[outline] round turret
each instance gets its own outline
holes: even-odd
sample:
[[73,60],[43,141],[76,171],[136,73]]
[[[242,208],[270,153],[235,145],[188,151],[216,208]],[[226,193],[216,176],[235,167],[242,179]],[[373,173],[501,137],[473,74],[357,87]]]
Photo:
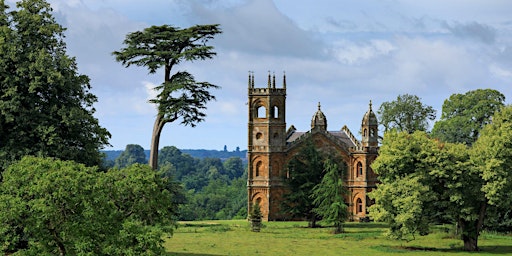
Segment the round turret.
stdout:
[[314,115],[311,122],[311,128],[312,130],[316,128],[317,129],[326,130],[327,128],[327,121],[326,117],[321,110],[321,106],[319,101],[318,105],[318,109]]
[[372,104],[370,100],[368,111],[364,114],[362,121],[361,127],[362,139],[362,146],[365,147],[377,147],[378,145],[378,121],[376,116],[372,109]]

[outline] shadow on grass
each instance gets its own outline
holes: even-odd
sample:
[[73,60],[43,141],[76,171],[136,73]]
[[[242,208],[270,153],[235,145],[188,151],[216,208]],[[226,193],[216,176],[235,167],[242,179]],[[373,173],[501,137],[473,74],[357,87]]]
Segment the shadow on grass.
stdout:
[[[429,251],[433,252],[454,253],[459,253],[464,252],[462,247],[452,248],[447,249],[445,248],[421,247],[419,246],[396,246],[378,245],[371,248],[381,252],[400,253],[406,253],[414,251]],[[506,255],[504,254],[510,255],[512,252],[512,246],[503,246],[479,246],[480,251],[478,252],[483,252],[487,254]]]
[[218,255],[216,254],[207,254],[193,253],[177,252],[168,252],[164,255],[169,256],[209,256]]

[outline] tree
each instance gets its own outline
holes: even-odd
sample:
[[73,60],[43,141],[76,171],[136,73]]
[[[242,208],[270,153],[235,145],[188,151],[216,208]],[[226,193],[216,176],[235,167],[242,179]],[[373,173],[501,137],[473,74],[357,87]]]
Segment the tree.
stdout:
[[427,131],[429,121],[433,121],[436,116],[436,111],[430,106],[422,104],[419,97],[413,95],[406,94],[402,95],[399,95],[395,101],[387,102],[382,103],[377,112],[379,116],[380,124],[384,125],[384,132],[394,129],[411,133],[415,131]]
[[347,206],[344,201],[344,197],[347,193],[346,189],[343,185],[342,176],[343,178],[343,173],[346,169],[342,170],[334,163],[330,160],[327,160],[324,165],[325,173],[320,183],[314,187],[312,193],[313,203],[316,207],[312,210],[324,219],[327,223],[331,223],[335,226],[334,233],[337,234],[343,232],[343,223],[348,219],[349,215],[347,208]]
[[133,144],[128,144],[125,149],[115,160],[115,167],[119,168],[123,168],[136,163],[144,164],[147,163],[146,156],[146,155],[143,148],[139,145]]
[[478,139],[473,146],[471,153],[471,160],[475,163],[485,182],[482,189],[490,205],[496,206],[500,206],[504,209],[509,209],[512,205],[510,198],[512,191],[512,175],[511,171],[512,167],[512,106],[505,106],[492,117],[492,122],[483,128]]
[[198,25],[183,29],[167,25],[157,26],[152,26],[146,29],[128,34],[124,42],[127,47],[113,53],[118,61],[126,67],[133,65],[148,67],[149,73],[155,73],[159,68],[164,68],[164,82],[155,88],[158,92],[157,97],[149,101],[156,104],[158,111],[154,125],[151,142],[149,165],[155,170],[158,166],[158,154],[160,134],[165,124],[173,122],[181,118],[181,124],[194,126],[199,122],[204,121],[205,115],[206,103],[216,98],[208,91],[219,87],[207,82],[197,82],[192,74],[185,71],[180,71],[172,74],[172,69],[183,61],[189,61],[210,59],[217,54],[213,51],[213,47],[205,44],[217,34],[222,33],[218,24],[213,25]]
[[25,155],[35,155],[56,157],[66,160],[73,160],[91,166],[101,164],[102,156],[99,150],[108,144],[109,134],[107,130],[101,127],[93,115],[95,111],[92,104],[98,100],[90,91],[91,87],[87,76],[78,74],[75,58],[66,55],[66,45],[64,41],[63,28],[54,19],[50,5],[45,0],[24,0],[18,2],[15,10],[7,12],[8,7],[0,0],[0,72],[0,142],[0,157],[3,161],[0,169],[5,169],[9,164]]
[[311,139],[307,139],[305,143],[304,147],[288,162],[286,168],[289,174],[289,178],[285,179],[285,183],[289,189],[289,191],[283,195],[282,210],[286,213],[295,218],[306,218],[308,221],[308,227],[316,227],[316,223],[318,219],[318,214],[312,210],[315,208],[312,197],[313,188],[321,182],[323,175],[325,156],[316,149]]
[[442,107],[442,112],[441,119],[436,122],[432,131],[433,136],[447,142],[458,143],[463,143],[470,146],[478,139],[480,130],[487,124],[491,122],[492,115],[504,105],[505,97],[502,93],[492,89],[478,89],[462,94],[452,94],[449,99],[445,100]]
[[0,185],[0,207],[10,211],[0,211],[0,243],[6,253],[18,252],[30,255],[156,255],[164,252],[162,236],[166,233],[171,233],[175,225],[176,205],[173,204],[173,192],[166,189],[167,181],[146,165],[133,165],[125,169],[113,169],[106,172],[100,172],[94,167],[89,167],[70,161],[64,161],[47,158],[26,157],[10,165],[4,174],[4,180]]
[[375,199],[375,204],[369,208],[370,216],[377,221],[387,222],[391,227],[387,235],[393,238],[409,241],[414,238],[416,234],[428,234],[430,223],[434,222],[435,217],[432,213],[434,212],[437,193],[431,187],[427,180],[430,172],[429,167],[420,161],[434,154],[435,144],[426,137],[424,132],[417,132],[410,134],[394,130],[386,133],[379,151],[379,156],[372,165],[372,169],[378,174],[381,182],[376,189],[369,194],[371,198]]
[[245,174],[244,165],[242,159],[239,157],[231,157],[224,161],[223,165],[226,172],[230,179],[233,179],[241,177]]
[[369,195],[375,199],[375,204],[370,207],[370,214],[375,220],[388,222],[390,226],[389,236],[399,239],[414,239],[415,234],[424,235],[430,232],[429,225],[441,222],[456,223],[464,243],[464,251],[478,251],[478,238],[483,226],[489,204],[507,209],[510,205],[510,201],[507,197],[512,190],[510,170],[512,152],[509,148],[512,142],[511,123],[510,118],[512,111],[508,109],[495,116],[492,124],[488,125],[472,148],[460,143],[447,143],[431,138],[424,132],[416,132],[412,134],[392,132],[386,133],[377,159],[372,166],[382,183]]

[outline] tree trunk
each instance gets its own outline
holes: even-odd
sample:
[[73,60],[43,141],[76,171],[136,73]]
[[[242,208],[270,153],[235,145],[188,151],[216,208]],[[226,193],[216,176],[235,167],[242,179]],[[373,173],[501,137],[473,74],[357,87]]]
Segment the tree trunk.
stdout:
[[487,206],[487,202],[480,202],[480,206],[478,219],[469,221],[465,220],[460,220],[458,221],[461,231],[462,235],[462,239],[464,243],[464,251],[479,251],[478,244],[478,239],[480,232],[482,228],[485,215]]
[[162,130],[165,123],[163,119],[163,115],[159,114],[158,114],[155,121],[152,134],[150,150],[149,166],[154,170],[158,169],[158,155],[159,145],[160,135]]
[[463,235],[464,249],[466,251],[478,251],[478,237],[472,237],[465,235]]

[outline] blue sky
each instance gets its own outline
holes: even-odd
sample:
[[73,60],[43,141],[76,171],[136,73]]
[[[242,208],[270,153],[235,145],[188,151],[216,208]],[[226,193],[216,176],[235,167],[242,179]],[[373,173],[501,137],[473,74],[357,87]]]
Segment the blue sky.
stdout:
[[371,99],[375,111],[382,102],[394,100],[400,94],[413,94],[419,96],[423,103],[434,107],[440,117],[443,101],[453,94],[481,88],[493,88],[505,94],[507,105],[512,102],[512,2],[505,0],[359,0],[319,0],[313,1],[275,0],[50,0],[59,23],[66,27],[66,41],[69,55],[76,57],[80,73],[88,75],[91,79],[92,91],[98,97],[96,118],[111,132],[112,149],[123,149],[128,144],[138,144],[148,149],[156,110],[148,101],[154,93],[151,88],[162,82],[163,74],[148,75],[146,69],[133,67],[127,68],[116,62],[110,53],[123,47],[122,42],[126,34],[154,25],[168,24],[183,27],[199,24],[220,23],[223,33],[212,41],[218,54],[213,60],[183,64],[177,68],[187,70],[195,75],[197,80],[211,82],[223,88],[213,92],[218,99],[208,104],[206,121],[193,128],[171,123],[164,128],[160,143],[161,147],[173,145],[183,149],[223,149],[224,145],[230,150],[247,148],[247,71],[255,71],[256,86],[265,87],[268,71],[275,72],[279,86],[284,70],[287,77],[287,126],[293,125],[300,131],[309,130],[311,118],[316,111],[319,101],[328,120],[328,130],[339,130],[346,124],[358,138],[361,120]]

